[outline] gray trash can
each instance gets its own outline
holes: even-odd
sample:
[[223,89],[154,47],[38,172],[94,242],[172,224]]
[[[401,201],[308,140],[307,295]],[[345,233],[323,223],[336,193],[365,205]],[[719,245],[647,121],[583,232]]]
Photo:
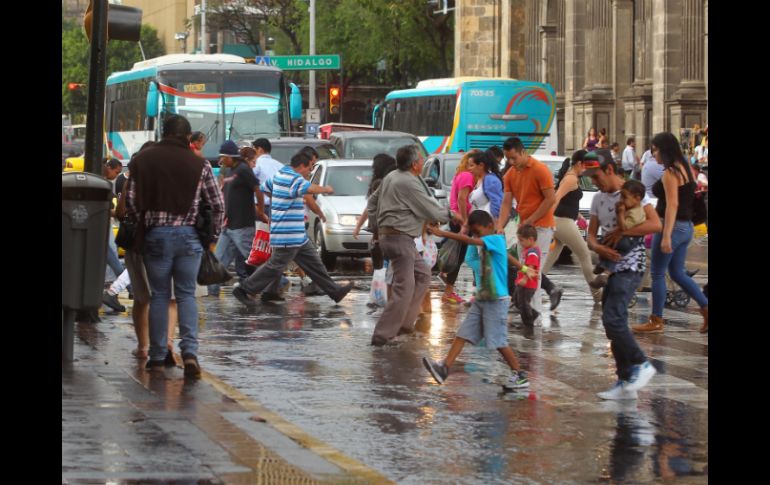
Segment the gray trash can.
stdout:
[[86,309],[98,309],[102,303],[108,237],[112,192],[112,184],[100,176],[88,173],[62,173],[62,284],[63,338],[62,342],[63,360],[71,361],[74,341],[74,320],[75,310]]

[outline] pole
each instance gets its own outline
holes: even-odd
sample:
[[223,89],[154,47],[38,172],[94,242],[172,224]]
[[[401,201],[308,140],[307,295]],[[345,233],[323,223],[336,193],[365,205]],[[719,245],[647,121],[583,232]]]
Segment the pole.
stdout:
[[344,69],[342,61],[342,54],[340,54],[340,101],[339,122],[342,123],[343,121],[343,115],[344,99],[346,95],[346,90],[344,80]]
[[206,0],[201,0],[201,50],[200,48],[201,53],[206,54],[208,53],[208,43],[206,39]]
[[[309,9],[310,17],[310,39],[309,43],[310,55],[316,55],[315,16],[316,11],[315,6],[315,0],[310,0],[310,5]],[[309,108],[313,109],[317,108],[316,91],[316,74],[315,70],[311,70],[309,74]]]
[[107,0],[93,0],[92,31],[89,70],[87,107],[87,119],[85,145],[85,157],[84,164],[86,171],[99,175],[102,173],[101,161],[103,153],[105,87],[106,77],[106,57],[107,35],[108,7]]

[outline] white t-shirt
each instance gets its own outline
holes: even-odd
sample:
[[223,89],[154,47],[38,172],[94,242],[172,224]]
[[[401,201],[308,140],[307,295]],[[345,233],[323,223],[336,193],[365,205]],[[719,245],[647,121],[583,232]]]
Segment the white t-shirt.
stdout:
[[[598,192],[593,199],[590,211],[590,215],[598,218],[600,234],[606,234],[617,229],[617,223],[616,204],[620,201],[621,191],[612,193]],[[627,253],[621,260],[617,262],[616,272],[629,270],[641,272],[645,271],[646,259],[645,246],[641,244]],[[652,200],[647,194],[641,201],[641,207],[652,204]]]
[[[262,185],[274,176],[284,165],[280,162],[274,159],[268,154],[264,154],[257,159],[256,165],[253,170],[254,174],[257,178],[260,185]],[[269,206],[271,204],[271,200],[266,193],[264,199],[265,206]]]
[[483,210],[491,214],[491,205],[489,200],[486,196],[483,189],[483,179],[477,183],[477,184],[475,189],[471,192],[469,197],[472,209],[473,210]]
[[636,163],[636,156],[635,151],[633,147],[629,145],[627,145],[622,155],[622,168],[625,170],[633,170]]

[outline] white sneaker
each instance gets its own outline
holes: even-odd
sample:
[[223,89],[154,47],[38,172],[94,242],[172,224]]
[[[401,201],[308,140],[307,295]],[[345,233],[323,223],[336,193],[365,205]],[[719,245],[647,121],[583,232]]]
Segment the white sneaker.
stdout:
[[653,365],[648,360],[645,363],[633,366],[631,376],[627,382],[626,387],[629,391],[636,391],[644,387],[657,372]]
[[629,390],[625,381],[618,380],[614,386],[610,390],[602,392],[597,393],[598,397],[607,400],[616,400],[637,399],[637,392]]

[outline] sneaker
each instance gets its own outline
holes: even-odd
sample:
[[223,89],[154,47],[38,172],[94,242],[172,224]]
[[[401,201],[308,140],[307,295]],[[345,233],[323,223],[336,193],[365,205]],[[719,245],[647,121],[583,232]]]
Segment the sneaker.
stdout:
[[526,371],[512,371],[511,375],[502,385],[505,389],[512,390],[524,389],[529,388],[530,382],[529,384],[528,377]]
[[563,288],[557,285],[549,294],[551,303],[550,308],[551,311],[555,310],[558,306],[562,297],[563,293]]
[[121,304],[118,299],[116,295],[112,295],[107,292],[103,293],[102,301],[105,305],[117,312],[126,312],[126,307]]
[[605,274],[599,274],[595,279],[590,282],[589,281],[589,286],[594,289],[600,289],[606,286],[608,281],[608,276]]
[[145,366],[146,371],[147,370],[162,370],[165,366],[165,361],[163,360],[148,360],[148,361]]
[[262,302],[281,301],[285,301],[285,298],[280,295],[275,293],[263,292],[260,297],[260,298]]
[[648,360],[642,364],[634,365],[632,368],[631,376],[625,386],[626,389],[630,391],[636,391],[644,387],[657,372],[653,365]]
[[338,303],[344,299],[346,295],[350,292],[353,287],[353,283],[352,282],[348,282],[347,284],[341,287],[339,291],[336,295],[332,296],[332,299],[336,302],[334,303]]
[[168,350],[165,358],[163,362],[165,367],[175,367],[177,364],[172,351]]
[[197,378],[201,378],[201,370],[196,356],[192,354],[183,354],[184,373],[185,377]]
[[442,301],[459,304],[465,303],[463,302],[466,301],[455,292],[450,292],[452,293],[442,295]]
[[442,363],[439,363],[427,357],[423,357],[422,362],[426,369],[430,372],[433,377],[439,384],[443,384],[447,377],[448,377],[449,371],[448,367]]
[[597,393],[598,397],[607,400],[618,400],[637,399],[637,392],[634,390],[629,390],[627,386],[627,382],[620,380],[618,380],[614,386],[607,391]]
[[248,294],[243,288],[238,285],[234,287],[232,292],[233,296],[237,299],[243,304],[250,307],[255,305],[256,301],[250,296]]

